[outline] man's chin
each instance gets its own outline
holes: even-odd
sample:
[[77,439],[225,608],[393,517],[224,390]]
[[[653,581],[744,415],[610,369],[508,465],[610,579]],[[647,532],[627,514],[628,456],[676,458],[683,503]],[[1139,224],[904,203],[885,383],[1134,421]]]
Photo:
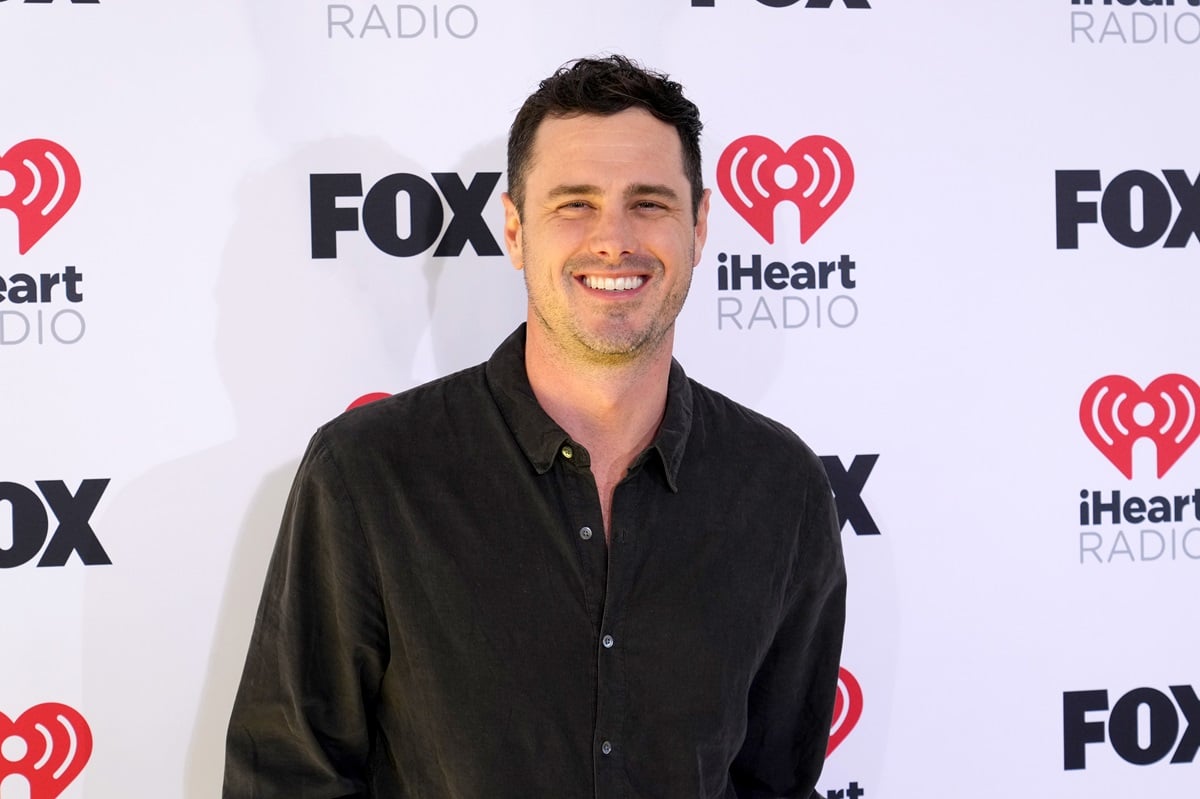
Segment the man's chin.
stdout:
[[611,364],[616,364],[634,361],[656,351],[662,345],[666,331],[624,330],[600,333],[592,332],[577,336],[577,340],[594,361]]

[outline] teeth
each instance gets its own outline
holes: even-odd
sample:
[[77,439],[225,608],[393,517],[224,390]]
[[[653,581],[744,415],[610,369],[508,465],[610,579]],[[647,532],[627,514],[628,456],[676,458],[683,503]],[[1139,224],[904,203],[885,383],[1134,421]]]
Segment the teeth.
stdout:
[[638,288],[645,282],[645,278],[641,276],[621,277],[598,277],[589,275],[583,280],[589,288],[610,291],[624,291]]

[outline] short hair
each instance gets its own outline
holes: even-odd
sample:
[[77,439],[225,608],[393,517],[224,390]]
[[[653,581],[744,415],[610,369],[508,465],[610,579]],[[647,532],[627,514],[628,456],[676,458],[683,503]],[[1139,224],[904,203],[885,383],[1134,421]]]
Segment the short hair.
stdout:
[[693,221],[697,220],[704,189],[701,168],[700,135],[702,124],[697,106],[684,96],[680,84],[670,80],[667,75],[644,68],[627,57],[615,54],[602,58],[584,58],[568,63],[540,83],[538,89],[528,97],[518,112],[510,128],[507,149],[508,191],[519,212],[523,209],[524,185],[537,129],[546,117],[568,117],[585,114],[612,115],[632,107],[643,108],[660,120],[674,127],[680,136],[684,172],[690,184],[693,207]]

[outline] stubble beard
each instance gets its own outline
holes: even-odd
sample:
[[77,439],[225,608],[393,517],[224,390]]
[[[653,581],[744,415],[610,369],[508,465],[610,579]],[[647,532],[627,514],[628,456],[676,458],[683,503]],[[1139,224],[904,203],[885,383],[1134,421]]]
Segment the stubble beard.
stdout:
[[[690,265],[694,260],[694,247],[689,250],[683,278],[663,299],[654,317],[646,324],[638,325],[628,320],[643,310],[640,303],[631,308],[612,307],[601,324],[591,326],[582,323],[577,313],[564,304],[539,302],[539,291],[531,287],[530,270],[523,269],[530,307],[536,320],[553,343],[567,355],[598,365],[618,365],[633,362],[659,349],[671,331],[690,289],[691,277]],[[631,256],[621,262],[648,274],[652,282],[664,279],[665,269],[659,259],[642,256]],[[567,261],[561,272],[561,281],[576,281],[575,275],[598,263],[597,259],[580,256]],[[523,241],[522,248],[527,258],[531,255],[527,241]]]

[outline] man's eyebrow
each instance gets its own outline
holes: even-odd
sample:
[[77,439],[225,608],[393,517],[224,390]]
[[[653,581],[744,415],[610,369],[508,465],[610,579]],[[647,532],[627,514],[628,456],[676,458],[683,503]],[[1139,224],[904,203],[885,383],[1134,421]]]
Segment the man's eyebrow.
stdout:
[[654,196],[676,201],[679,199],[679,195],[674,189],[667,185],[663,184],[636,184],[626,189],[625,196],[629,198],[648,196]]
[[565,196],[594,196],[600,194],[601,190],[598,186],[586,184],[569,184],[556,186],[548,192],[548,199],[558,199]]

